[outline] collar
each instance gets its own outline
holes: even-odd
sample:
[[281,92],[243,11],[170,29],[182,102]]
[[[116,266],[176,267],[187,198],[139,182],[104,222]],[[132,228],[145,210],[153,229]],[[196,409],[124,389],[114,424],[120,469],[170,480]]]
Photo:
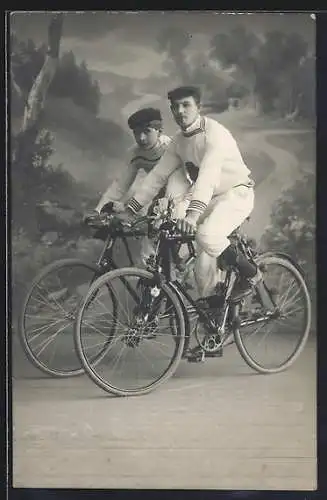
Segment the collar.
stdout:
[[188,127],[186,129],[182,129],[182,135],[185,137],[190,137],[199,133],[204,132],[205,128],[205,122],[204,118],[200,114],[195,121]]

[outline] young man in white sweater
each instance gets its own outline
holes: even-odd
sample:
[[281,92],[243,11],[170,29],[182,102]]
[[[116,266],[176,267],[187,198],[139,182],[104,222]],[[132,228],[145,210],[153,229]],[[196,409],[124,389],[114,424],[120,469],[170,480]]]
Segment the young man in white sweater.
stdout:
[[128,126],[132,130],[136,144],[129,149],[127,155],[127,168],[117,176],[104,193],[95,208],[99,214],[106,203],[113,202],[113,210],[118,213],[125,210],[125,203],[128,201],[127,194],[132,187],[139,171],[143,171],[147,174],[159,161],[171,140],[167,135],[163,134],[163,122],[160,110],[153,108],[143,108],[132,114],[128,119]]
[[180,129],[174,137],[161,159],[147,176],[139,189],[128,203],[125,217],[131,218],[155,197],[159,190],[169,182],[166,193],[181,201],[177,210],[177,229],[186,234],[195,233],[198,246],[198,252],[194,271],[200,297],[208,297],[213,294],[218,277],[217,266],[217,257],[224,253],[224,258],[239,268],[242,278],[237,285],[234,292],[234,300],[238,300],[249,293],[261,277],[260,271],[247,261],[245,257],[237,255],[229,245],[228,235],[244,221],[252,211],[254,203],[254,183],[250,176],[250,171],[244,162],[236,141],[228,130],[214,119],[200,115],[201,97],[198,87],[180,87],[169,92],[168,97],[173,116]]
[[[131,115],[128,119],[128,126],[132,130],[136,144],[131,147],[127,153],[126,169],[120,172],[103,194],[94,210],[88,211],[84,216],[84,221],[86,222],[99,214],[106,204],[112,201],[113,205],[112,210],[117,214],[125,211],[125,206],[135,189],[135,182],[139,172],[144,172],[148,174],[158,162],[167,148],[172,139],[163,133],[163,122],[160,110],[153,108],[142,108]],[[152,251],[153,247],[148,237],[144,236],[141,241],[140,260],[136,259],[137,265],[143,265],[148,256]],[[151,199],[142,209],[143,214],[147,213],[153,200]],[[165,192],[164,185],[162,190],[157,197],[163,197]]]

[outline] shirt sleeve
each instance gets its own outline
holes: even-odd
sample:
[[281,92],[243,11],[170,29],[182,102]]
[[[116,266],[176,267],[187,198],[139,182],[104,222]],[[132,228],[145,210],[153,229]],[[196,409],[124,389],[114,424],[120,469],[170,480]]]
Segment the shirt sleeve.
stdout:
[[103,206],[107,203],[111,201],[120,201],[121,199],[126,193],[135,180],[138,171],[136,167],[131,163],[129,163],[128,168],[117,178],[112,182],[102,196],[98,204],[95,209],[100,212]]
[[215,128],[213,128],[207,132],[205,153],[199,169],[198,177],[195,183],[190,204],[188,210],[199,212],[200,214],[204,212],[212,198],[216,186],[219,185],[222,167],[224,160],[226,151],[231,145],[231,140],[235,142],[232,136],[227,133],[223,133]]
[[166,184],[170,175],[180,166],[181,160],[178,154],[177,154],[174,142],[171,142],[161,158],[157,164],[149,173],[145,178],[140,189],[130,200],[127,206],[131,210],[136,213],[153,200],[153,199],[157,194]]

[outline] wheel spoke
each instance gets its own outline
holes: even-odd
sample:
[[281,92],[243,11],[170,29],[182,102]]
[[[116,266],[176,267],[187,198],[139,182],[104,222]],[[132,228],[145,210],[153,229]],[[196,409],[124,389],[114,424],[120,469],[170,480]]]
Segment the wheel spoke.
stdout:
[[[310,297],[304,279],[296,268],[287,260],[278,256],[269,256],[263,259],[265,265],[264,280],[268,290],[274,290],[276,309],[272,314],[269,320],[256,325],[261,320],[252,313],[253,306],[250,298],[243,308],[247,316],[239,328],[235,330],[236,343],[243,358],[250,366],[260,372],[273,373],[289,367],[297,358],[304,346],[310,331],[311,311]],[[266,314],[262,305],[261,315],[263,319]]]
[[73,332],[74,312],[78,306],[83,293],[83,288],[87,288],[94,278],[97,269],[92,265],[88,265],[77,259],[66,259],[55,262],[44,269],[34,281],[27,294],[22,311],[20,323],[20,338],[29,361],[41,370],[50,375],[61,377],[83,374],[83,369],[75,352]]
[[[95,383],[105,391],[120,395],[135,394],[147,392],[157,386],[175,370],[182,353],[184,341],[184,327],[181,323],[183,318],[178,299],[172,290],[166,287],[160,288],[159,300],[150,297],[148,286],[141,287],[137,290],[138,298],[137,304],[130,292],[136,279],[140,280],[151,277],[148,272],[135,269],[119,269],[106,274],[93,284],[85,298],[78,315],[76,334],[78,352],[86,372]],[[97,346],[97,337],[101,337],[101,328],[105,323],[92,316],[92,306],[89,299],[95,293],[103,298],[102,310],[106,311],[109,298],[102,293],[105,288],[109,288],[113,291],[117,304],[116,327],[102,359],[93,364],[90,346]],[[85,316],[96,320],[96,328],[90,336],[90,329],[85,322]],[[176,336],[172,332],[172,326],[181,338],[181,342],[176,342]]]

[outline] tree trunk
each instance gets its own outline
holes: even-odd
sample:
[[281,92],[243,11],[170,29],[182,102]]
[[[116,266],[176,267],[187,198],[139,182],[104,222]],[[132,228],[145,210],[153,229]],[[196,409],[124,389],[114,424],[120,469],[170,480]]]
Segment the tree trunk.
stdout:
[[14,78],[13,71],[11,67],[11,78],[12,86],[14,91],[17,95],[18,98],[23,98],[23,93],[21,89],[17,84]]
[[255,74],[247,75],[245,71],[246,70],[241,70],[240,76],[248,90],[248,92],[247,96],[245,100],[247,102],[247,106],[251,109],[257,114],[260,114],[260,105],[257,94],[257,90],[256,85],[257,83]]
[[24,115],[20,131],[16,139],[15,150],[13,153],[13,161],[17,162],[24,158],[28,157],[32,150],[38,135],[39,129],[39,124],[45,102],[48,89],[55,74],[58,65],[60,44],[62,33],[63,13],[53,15],[51,19],[48,30],[48,48],[44,64],[34,82],[28,96],[24,111]]

